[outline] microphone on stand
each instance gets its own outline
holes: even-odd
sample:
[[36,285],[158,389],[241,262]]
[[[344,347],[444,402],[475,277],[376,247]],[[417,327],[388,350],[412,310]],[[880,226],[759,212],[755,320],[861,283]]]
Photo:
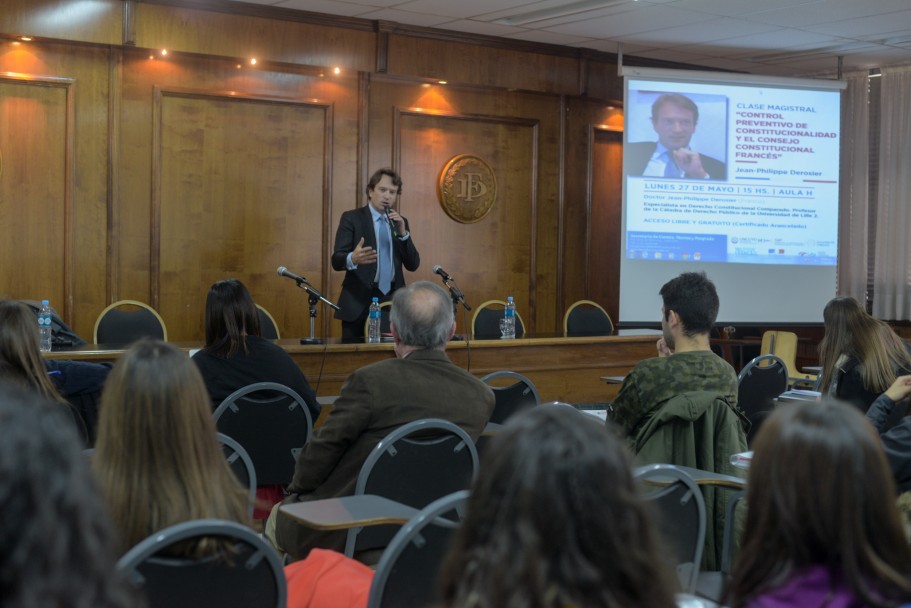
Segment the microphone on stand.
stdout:
[[311,284],[307,279],[291,272],[284,266],[280,266],[277,270],[278,275],[292,279],[299,283],[303,283],[309,285]]
[[453,278],[439,265],[435,265],[433,268],[433,273],[437,274],[442,277],[443,281],[449,281]]
[[440,265],[436,265],[432,268],[433,272],[441,277],[444,283],[449,290],[456,308],[458,303],[460,303],[464,306],[467,311],[471,311],[472,307],[465,300],[464,295],[455,283],[453,277],[446,272]]

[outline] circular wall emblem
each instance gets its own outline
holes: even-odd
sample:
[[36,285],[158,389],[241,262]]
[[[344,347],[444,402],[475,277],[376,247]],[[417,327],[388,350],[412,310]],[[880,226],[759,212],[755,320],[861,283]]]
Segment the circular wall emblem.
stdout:
[[490,211],[497,199],[497,189],[496,176],[488,164],[482,158],[468,154],[463,154],[450,159],[443,168],[439,180],[438,188],[440,201],[446,213],[453,219],[462,223],[473,223],[483,219]]

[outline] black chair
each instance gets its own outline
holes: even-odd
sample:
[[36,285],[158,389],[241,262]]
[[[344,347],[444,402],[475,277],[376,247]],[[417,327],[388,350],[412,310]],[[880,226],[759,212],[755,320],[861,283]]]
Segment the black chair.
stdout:
[[256,496],[256,490],[257,486],[255,469],[251,459],[244,448],[232,438],[221,433],[217,433],[217,438],[223,448],[227,462],[240,483],[245,487],[247,487],[249,492],[249,512],[251,519],[253,518]]
[[148,305],[142,302],[134,300],[122,300],[113,303],[107,307],[99,314],[94,327],[93,338],[95,344],[128,344],[145,337],[156,338],[167,342],[167,331],[164,321],[156,311]]
[[280,333],[276,321],[266,309],[258,304],[256,305],[260,326],[261,336],[266,339],[273,340],[280,339]]
[[261,486],[289,484],[293,476],[297,455],[309,439],[313,425],[309,410],[302,397],[290,388],[278,383],[255,383],[235,391],[222,402],[213,415],[218,431],[234,439],[246,450],[255,467],[256,483]]
[[[635,469],[634,477],[642,483],[643,496],[652,506],[666,553],[676,567],[683,592],[694,594],[699,574],[705,538],[706,518],[704,499],[701,491],[691,476],[674,465],[666,464],[653,464]],[[655,483],[657,487],[649,487],[649,483]]]
[[[117,563],[118,571],[146,595],[148,608],[197,608],[201,606],[217,606],[221,608],[285,608],[287,593],[283,568],[277,553],[265,540],[248,528],[234,522],[214,519],[202,519],[184,522],[167,528],[144,539],[126,553]],[[175,545],[203,538],[218,538],[234,549],[225,555],[214,555],[200,559],[175,556]]]
[[[513,415],[540,403],[540,397],[533,383],[523,375],[509,371],[497,371],[486,375],[480,379],[483,383],[491,384],[495,397],[495,406],[489,422],[500,424]],[[497,386],[498,381],[503,378],[514,380],[512,384],[505,386]]]
[[584,336],[607,336],[613,334],[614,328],[611,318],[604,308],[592,300],[579,300],[570,306],[564,316],[563,325],[565,337]]
[[746,438],[750,445],[762,423],[774,409],[774,399],[787,390],[789,381],[788,369],[784,361],[777,356],[768,354],[759,356],[751,360],[743,369],[738,376],[738,405],[751,424]]
[[[500,339],[501,337],[499,326],[499,321],[504,317],[506,302],[501,300],[490,300],[483,303],[476,309],[472,319],[472,339],[484,340],[491,339]],[[525,330],[521,315],[516,311],[516,338],[520,338],[524,336]]]
[[406,606],[415,607],[439,605],[437,578],[440,567],[448,549],[453,534],[460,524],[465,503],[469,495],[469,490],[463,490],[438,499],[423,509],[401,528],[390,542],[378,564],[368,597],[367,608],[396,608]]
[[[470,487],[478,469],[478,456],[474,443],[465,431],[453,423],[439,419],[422,419],[403,425],[382,439],[371,452],[361,468],[354,493],[378,495],[421,510],[438,498]],[[385,548],[400,527],[395,525],[381,525],[349,529],[344,553],[351,558],[356,552]]]

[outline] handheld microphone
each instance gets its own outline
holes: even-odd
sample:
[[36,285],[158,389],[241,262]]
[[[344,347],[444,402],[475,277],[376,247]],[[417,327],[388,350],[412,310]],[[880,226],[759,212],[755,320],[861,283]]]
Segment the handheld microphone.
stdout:
[[400,236],[397,231],[396,223],[389,217],[390,210],[390,206],[385,206],[384,210],[389,224],[391,228],[393,237],[397,238]]
[[285,277],[290,278],[294,280],[299,283],[304,283],[309,285],[310,283],[307,279],[301,276],[295,274],[291,272],[284,266],[280,266],[277,270],[277,275]]
[[443,280],[447,281],[452,280],[452,277],[439,265],[435,265],[433,268],[433,273],[437,274],[443,278]]

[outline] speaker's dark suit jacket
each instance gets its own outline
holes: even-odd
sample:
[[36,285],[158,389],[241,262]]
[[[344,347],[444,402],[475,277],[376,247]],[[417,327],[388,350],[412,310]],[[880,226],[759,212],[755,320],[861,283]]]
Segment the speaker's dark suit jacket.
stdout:
[[[425,418],[440,418],[456,424],[477,440],[490,418],[494,405],[494,394],[488,386],[450,361],[444,352],[435,350],[414,351],[406,357],[381,361],[364,367],[348,376],[324,424],[299,455],[293,479],[284,502],[301,501],[353,495],[360,470],[371,451],[380,440],[403,424]],[[321,533],[306,527],[279,513],[276,522],[276,537],[281,548],[295,557],[303,557],[313,547],[344,550],[345,532]]]
[[[352,251],[363,236],[365,245],[376,249],[377,245],[372,216],[369,205],[363,207],[343,212],[335,238],[334,252],[331,259],[332,267],[337,271],[346,270],[347,254]],[[374,264],[360,264],[355,270],[346,272],[339,301],[340,310],[336,311],[334,317],[342,321],[355,321],[369,305],[378,266]],[[420,257],[412,238],[404,239],[393,238],[394,278],[390,293],[405,285],[403,267],[412,272],[418,269],[420,262]]]
[[[626,145],[625,155],[627,160],[627,174],[634,176],[642,176],[657,147],[657,142],[633,142]],[[726,180],[726,165],[720,161],[706,155],[700,154],[702,166],[709,175],[709,179],[714,180]]]

